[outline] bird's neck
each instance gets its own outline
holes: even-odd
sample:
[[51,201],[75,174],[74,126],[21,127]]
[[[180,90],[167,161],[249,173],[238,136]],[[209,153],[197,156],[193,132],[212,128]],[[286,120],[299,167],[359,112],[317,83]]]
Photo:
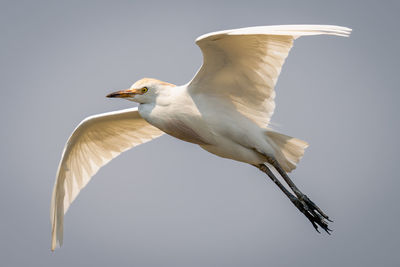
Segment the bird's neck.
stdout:
[[158,106],[168,106],[176,102],[176,100],[180,98],[180,96],[184,90],[185,89],[181,86],[177,86],[174,85],[170,86],[165,86],[161,89],[158,92],[158,94],[155,100],[155,105]]
[[179,108],[184,101],[182,101],[186,95],[184,86],[180,86],[170,87],[168,86],[159,91],[159,93],[154,101],[150,103],[143,103],[139,105],[138,110],[141,117],[151,124],[159,128],[161,127],[159,120],[163,118],[169,117],[171,112]]

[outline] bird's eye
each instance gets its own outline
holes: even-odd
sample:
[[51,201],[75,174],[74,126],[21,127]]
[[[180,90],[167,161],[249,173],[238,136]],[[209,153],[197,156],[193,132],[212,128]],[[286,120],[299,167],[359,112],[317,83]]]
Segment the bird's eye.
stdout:
[[141,91],[143,92],[141,93],[145,93],[149,90],[148,89],[147,87],[143,87]]

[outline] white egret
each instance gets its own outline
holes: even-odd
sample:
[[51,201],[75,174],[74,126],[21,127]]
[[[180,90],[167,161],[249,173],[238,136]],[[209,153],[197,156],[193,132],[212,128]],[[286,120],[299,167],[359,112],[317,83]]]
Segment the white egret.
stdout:
[[[124,151],[158,137],[165,133],[185,141],[196,144],[209,152],[219,156],[254,165],[269,176],[310,221],[317,231],[319,226],[329,233],[328,222],[329,218],[305,195],[296,187],[286,174],[295,169],[308,144],[304,141],[274,131],[268,126],[275,107],[275,86],[283,64],[296,38],[301,36],[325,34],[343,36],[349,36],[351,29],[337,26],[319,25],[285,25],[253,27],[215,32],[200,36],[196,41],[203,54],[203,64],[193,79],[185,85],[179,86],[153,79],[145,78],[136,82],[128,89],[109,94],[107,97],[122,98],[139,103],[140,107],[91,116],[82,121],[71,135],[65,146],[59,166],[51,202],[52,250],[63,241],[63,217],[70,205],[96,172],[104,165]],[[291,188],[287,190],[273,173],[274,168]]]

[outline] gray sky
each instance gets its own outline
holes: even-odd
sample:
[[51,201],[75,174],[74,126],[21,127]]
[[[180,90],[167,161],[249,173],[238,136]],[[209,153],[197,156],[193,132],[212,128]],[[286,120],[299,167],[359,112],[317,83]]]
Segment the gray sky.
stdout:
[[[399,143],[399,107],[400,91],[398,87],[399,55],[400,40],[398,34],[400,5],[398,1],[227,1],[165,2],[107,1],[4,1],[0,1],[0,95],[1,144],[0,157],[0,266],[9,266],[192,266],[398,266],[400,262],[398,191],[400,187],[397,171]],[[193,42],[197,36],[212,31],[249,26],[304,23],[317,24],[334,24],[354,28],[350,38],[322,36],[299,38],[286,62],[277,85],[277,109],[272,119],[279,131],[308,141],[310,146],[292,177],[300,188],[334,219],[332,236],[316,233],[308,222],[265,175],[253,167],[214,156],[194,145],[165,136],[125,153],[100,170],[71,207],[65,218],[65,245],[54,253],[50,252],[49,204],[56,171],[63,147],[71,132],[82,119],[90,115],[130,107],[131,102],[104,98],[107,93],[127,87],[141,77],[152,77],[178,84],[187,83],[201,64],[201,52]]]

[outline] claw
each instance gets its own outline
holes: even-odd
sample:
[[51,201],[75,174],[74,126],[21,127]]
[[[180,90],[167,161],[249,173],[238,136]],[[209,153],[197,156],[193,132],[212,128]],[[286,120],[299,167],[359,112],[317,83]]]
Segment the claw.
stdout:
[[304,214],[311,223],[317,232],[320,233],[319,228],[320,227],[326,232],[330,235],[332,230],[328,227],[328,223],[324,220],[326,219],[329,220],[327,215],[322,212],[308,197],[304,195],[301,199],[296,199],[298,198],[291,199],[293,204]]
[[333,221],[329,219],[328,215],[327,215],[312,201],[306,196],[308,195],[303,195],[302,200],[303,200],[308,204],[310,205],[312,209],[317,211],[322,217],[331,222],[333,222]]
[[326,214],[312,201],[297,188],[277,162],[275,160],[270,162],[281,175],[286,182],[292,190],[295,195],[289,192],[280,182],[275,176],[269,168],[264,164],[259,165],[258,168],[269,176],[274,183],[280,188],[291,201],[307,218],[311,223],[317,232],[320,233],[319,228],[320,227],[326,232],[330,235],[332,230],[328,227],[328,222],[326,221],[332,222]]

